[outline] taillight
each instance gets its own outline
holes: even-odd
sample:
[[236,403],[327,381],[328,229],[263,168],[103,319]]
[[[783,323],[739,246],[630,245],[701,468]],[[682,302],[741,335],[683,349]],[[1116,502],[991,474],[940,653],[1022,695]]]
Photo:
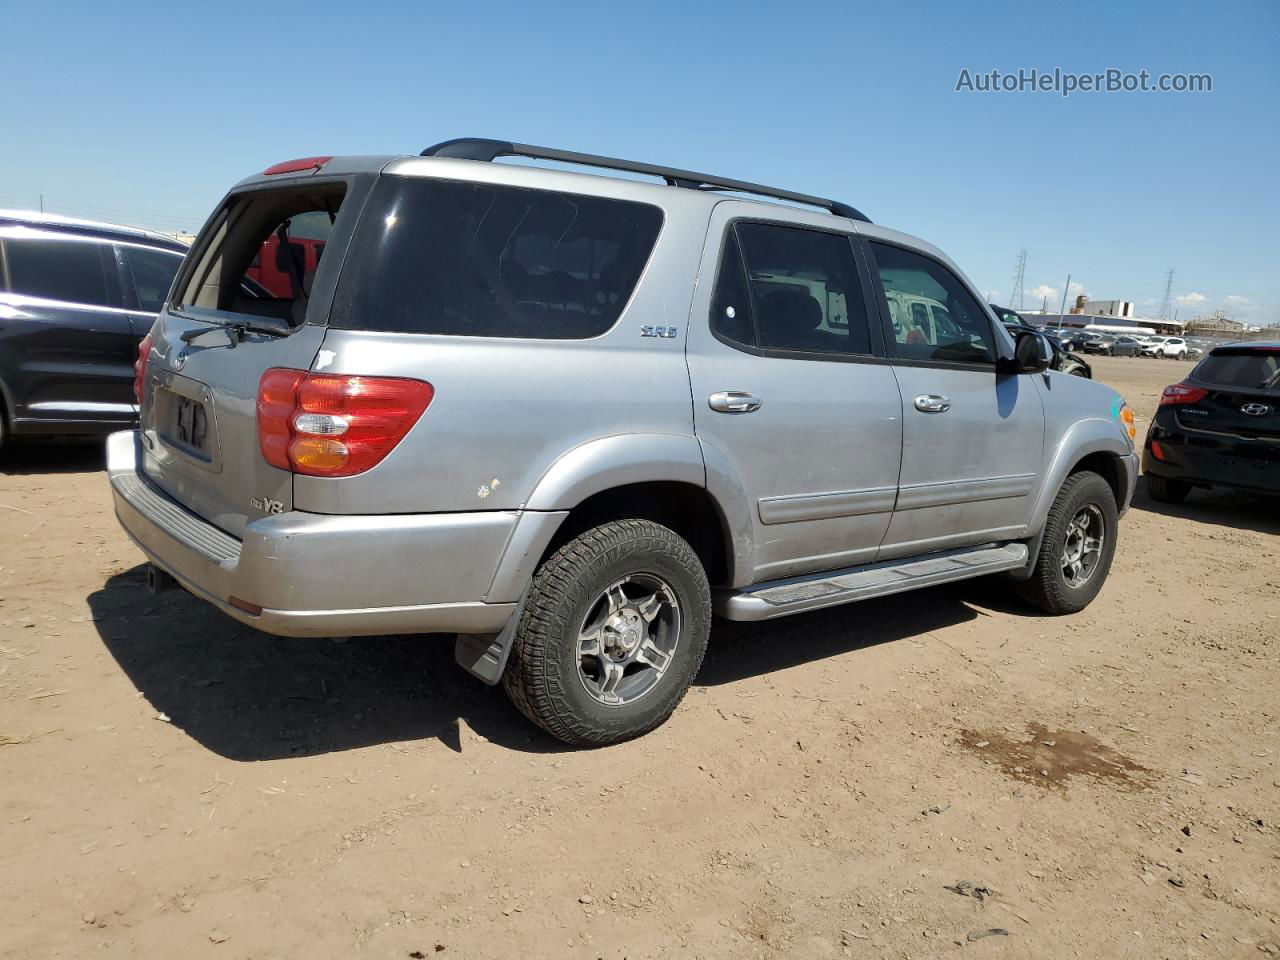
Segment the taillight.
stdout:
[[1208,395],[1208,390],[1183,383],[1178,383],[1167,386],[1161,395],[1160,406],[1173,405],[1181,405],[1197,403]]
[[380,462],[403,438],[428,407],[435,393],[431,384],[415,379],[319,374],[274,367],[262,374],[257,395],[257,421],[260,451],[268,464],[307,476],[343,477],[363,473]]
[[133,392],[137,403],[141,405],[144,393],[146,373],[153,344],[152,333],[148,333],[139,344],[134,366],[135,375],[133,385]]

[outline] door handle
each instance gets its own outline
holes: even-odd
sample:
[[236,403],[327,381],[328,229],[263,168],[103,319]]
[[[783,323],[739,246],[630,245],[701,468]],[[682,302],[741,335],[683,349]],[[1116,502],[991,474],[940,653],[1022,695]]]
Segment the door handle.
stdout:
[[951,404],[949,398],[939,395],[920,395],[915,398],[914,402],[915,408],[919,411],[927,413],[940,413],[945,412],[950,409]]
[[740,391],[720,391],[709,396],[708,403],[711,409],[719,412],[732,413],[749,413],[758,410],[762,404],[762,400],[752,394]]

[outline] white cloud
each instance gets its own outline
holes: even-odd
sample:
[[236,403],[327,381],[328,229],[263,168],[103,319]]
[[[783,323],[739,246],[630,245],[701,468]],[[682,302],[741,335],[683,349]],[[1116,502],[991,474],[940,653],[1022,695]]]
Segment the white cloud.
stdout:
[[1238,295],[1227,295],[1225,299],[1227,303],[1242,305],[1252,302],[1246,297]]
[[1056,289],[1045,284],[1042,284],[1028,291],[1035,297],[1043,298],[1056,296]]
[[1176,298],[1179,303],[1193,304],[1205,302],[1206,298],[1203,294],[1194,291],[1186,294],[1181,295]]

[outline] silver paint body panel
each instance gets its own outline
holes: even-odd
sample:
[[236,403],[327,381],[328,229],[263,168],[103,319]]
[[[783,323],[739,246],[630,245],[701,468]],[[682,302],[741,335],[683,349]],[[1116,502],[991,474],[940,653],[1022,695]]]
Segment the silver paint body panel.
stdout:
[[[570,511],[590,496],[627,484],[674,481],[708,491],[723,525],[728,569],[718,602],[724,615],[752,619],[778,614],[752,586],[897,568],[943,551],[999,552],[915,569],[919,577],[875,573],[863,586],[921,586],[965,572],[1022,567],[1062,479],[1085,454],[1114,455],[1131,493],[1137,461],[1115,415],[1117,396],[1103,384],[1058,374],[1013,376],[941,365],[764,357],[735,349],[713,337],[707,318],[725,226],[735,218],[763,219],[907,244],[951,266],[980,302],[986,302],[946,257],[928,244],[884,228],[772,203],[725,198],[712,193],[513,164],[415,158],[337,158],[323,172],[467,180],[635,200],[662,208],[664,223],[645,270],[617,324],[587,340],[504,339],[365,332],[326,326],[339,266],[318,273],[306,324],[288,337],[251,339],[231,349],[213,332],[191,344],[180,372],[173,367],[180,335],[199,321],[162,311],[148,385],[172,391],[204,390],[218,427],[210,462],[194,463],[160,441],[156,413],[144,403],[142,435],[114,434],[109,468],[120,522],[153,561],[232,616],[271,632],[301,635],[436,631],[487,634],[501,629],[527,588],[534,569]],[[436,388],[430,408],[394,450],[367,473],[340,479],[298,476],[265,465],[258,451],[253,406],[258,377],[269,366],[424,379]],[[745,391],[763,401],[753,413],[717,413],[707,398],[722,391]],[[923,414],[910,403],[919,394],[946,395],[952,404],[946,413]],[[208,557],[199,544],[220,537],[239,545],[235,559]],[[233,595],[265,607],[255,618],[227,604]],[[269,516],[250,502],[274,499],[284,512]],[[164,510],[138,492],[137,482],[169,504]],[[1000,348],[1011,353],[1012,341],[993,319]],[[675,328],[676,336],[643,336],[653,327]],[[241,188],[268,182],[253,176]]]

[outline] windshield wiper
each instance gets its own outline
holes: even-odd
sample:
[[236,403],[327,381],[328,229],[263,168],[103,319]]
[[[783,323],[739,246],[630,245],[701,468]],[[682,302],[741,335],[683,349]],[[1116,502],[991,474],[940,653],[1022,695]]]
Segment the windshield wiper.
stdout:
[[279,337],[287,334],[289,330],[246,321],[217,321],[208,326],[185,331],[179,336],[183,343],[189,343],[206,334],[218,331],[225,332],[230,340],[229,346],[233,348],[244,339],[245,333],[257,333]]

